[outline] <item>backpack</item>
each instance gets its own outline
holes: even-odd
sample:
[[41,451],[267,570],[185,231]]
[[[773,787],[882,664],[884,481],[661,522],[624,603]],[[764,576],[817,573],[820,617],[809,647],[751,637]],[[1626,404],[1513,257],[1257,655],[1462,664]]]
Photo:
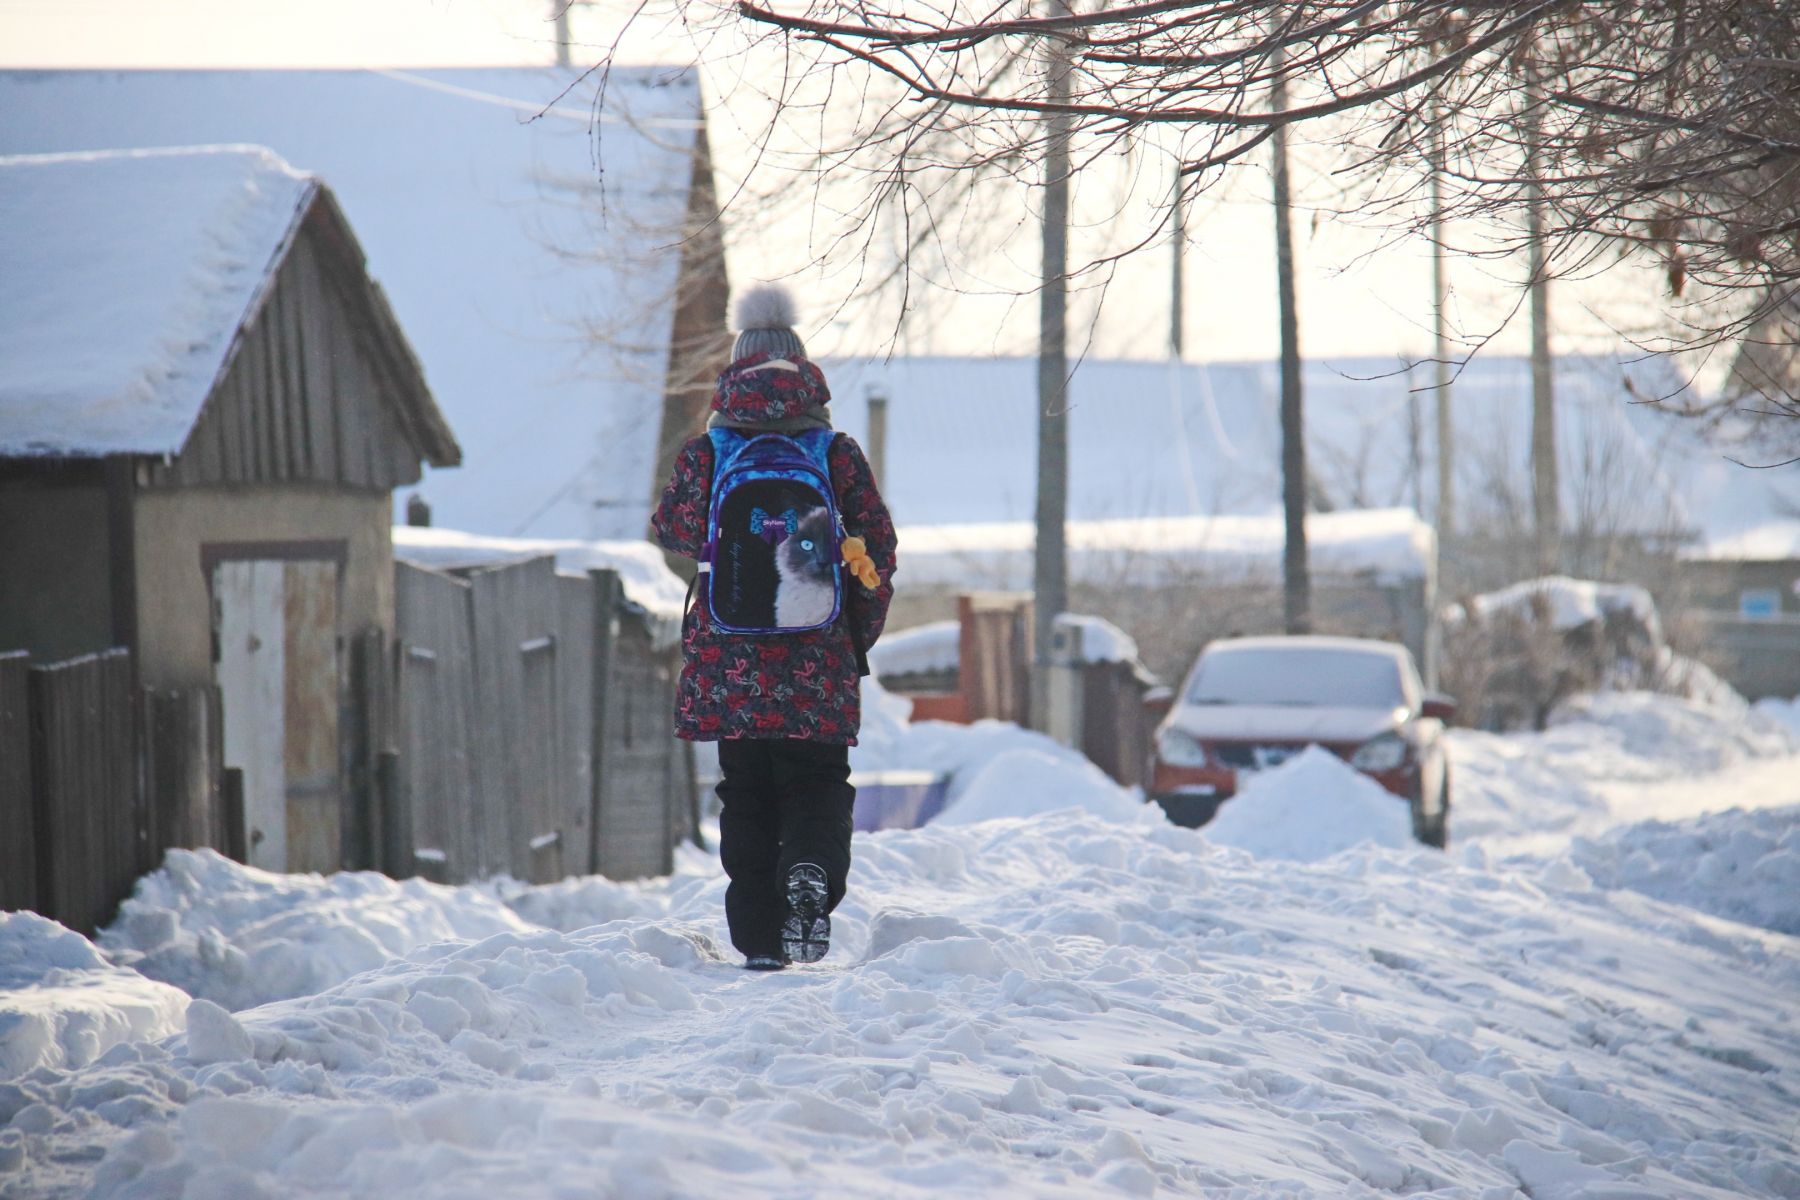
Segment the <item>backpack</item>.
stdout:
[[717,428],[707,431],[715,452],[706,540],[699,570],[709,574],[708,603],[714,627],[733,634],[782,634],[824,628],[835,622],[844,599],[840,566],[841,527],[827,458],[835,430],[808,430],[792,435]]

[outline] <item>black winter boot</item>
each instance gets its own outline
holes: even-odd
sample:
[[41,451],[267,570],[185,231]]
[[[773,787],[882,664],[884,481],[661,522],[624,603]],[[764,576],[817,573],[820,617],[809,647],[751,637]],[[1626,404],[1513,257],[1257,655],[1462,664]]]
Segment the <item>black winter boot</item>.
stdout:
[[827,912],[828,900],[827,878],[824,868],[804,861],[793,866],[788,873],[786,883],[788,914],[781,931],[783,949],[793,962],[812,963],[823,959],[829,948],[830,922]]

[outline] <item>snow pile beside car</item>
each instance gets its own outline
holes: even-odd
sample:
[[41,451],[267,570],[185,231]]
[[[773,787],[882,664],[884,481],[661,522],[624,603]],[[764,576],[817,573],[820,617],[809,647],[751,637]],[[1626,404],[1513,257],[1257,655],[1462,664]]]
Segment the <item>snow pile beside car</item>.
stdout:
[[29,912],[0,912],[0,1079],[9,1079],[40,1068],[84,1067],[121,1042],[159,1039],[182,1029],[188,998],[183,992],[108,963],[91,942],[53,921]]
[[[1456,729],[1450,735],[1454,796],[1452,815],[1453,845],[1493,837],[1515,842],[1535,836],[1574,834],[1621,823],[1620,813],[1646,788],[1684,786],[1696,776],[1764,763],[1779,774],[1790,757],[1800,753],[1800,737],[1739,701],[1713,704],[1649,693],[1599,693],[1575,700],[1557,710],[1548,729],[1540,733],[1497,734]],[[1730,797],[1697,796],[1714,807],[1731,807]]]
[[1592,886],[1580,872],[1470,870],[1439,854],[1378,849],[1280,867],[1214,846],[1195,831],[1064,813],[863,837],[828,964],[767,977],[741,971],[725,946],[715,883],[673,882],[666,913],[568,934],[534,931],[427,947],[316,994],[234,1015],[197,1001],[186,1036],[129,1048],[83,1072],[38,1074],[0,1097],[0,1158],[44,1193],[131,1196],[549,1197],[565,1194],[959,1197],[1196,1194],[1271,1196],[1783,1197],[1800,1186],[1790,1081],[1800,1069],[1800,1032],[1785,1016],[1800,970],[1761,935]]
[[1410,806],[1329,752],[1314,745],[1276,768],[1253,775],[1241,792],[1224,803],[1202,833],[1212,843],[1238,848],[1262,858],[1312,862],[1363,844],[1401,849],[1413,844]]
[[1576,838],[1567,857],[1601,888],[1625,889],[1727,919],[1792,935],[1800,935],[1800,806],[1757,810],[1736,809],[1678,822],[1654,821],[1628,826],[1598,838]]

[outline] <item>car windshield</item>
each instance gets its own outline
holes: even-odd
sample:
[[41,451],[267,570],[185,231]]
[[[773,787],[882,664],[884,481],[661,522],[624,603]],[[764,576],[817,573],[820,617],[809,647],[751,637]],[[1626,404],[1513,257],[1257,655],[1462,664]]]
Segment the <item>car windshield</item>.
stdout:
[[1259,647],[1208,651],[1203,656],[1187,697],[1189,704],[1325,706],[1392,708],[1406,703],[1398,661],[1390,655],[1348,649]]

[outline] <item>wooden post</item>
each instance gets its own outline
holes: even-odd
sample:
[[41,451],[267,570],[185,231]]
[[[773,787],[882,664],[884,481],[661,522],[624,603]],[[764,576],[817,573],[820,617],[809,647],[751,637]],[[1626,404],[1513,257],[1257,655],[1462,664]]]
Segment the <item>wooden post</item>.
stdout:
[[381,862],[384,873],[394,878],[408,878],[418,873],[415,855],[414,829],[410,804],[403,784],[402,761],[398,751],[385,747],[375,755],[374,790],[381,813]]
[[594,617],[592,695],[591,774],[592,810],[590,825],[591,846],[590,859],[594,872],[602,872],[606,832],[606,803],[608,727],[611,703],[613,665],[616,645],[620,630],[619,611],[623,595],[622,583],[615,571],[593,570],[588,573],[594,589]]
[[247,863],[248,851],[244,804],[244,780],[242,768],[226,767],[221,773],[221,804],[225,834],[224,854],[236,862]]
[[0,910],[31,909],[38,904],[38,851],[36,842],[31,757],[31,718],[29,702],[29,655],[23,651],[0,654]]

